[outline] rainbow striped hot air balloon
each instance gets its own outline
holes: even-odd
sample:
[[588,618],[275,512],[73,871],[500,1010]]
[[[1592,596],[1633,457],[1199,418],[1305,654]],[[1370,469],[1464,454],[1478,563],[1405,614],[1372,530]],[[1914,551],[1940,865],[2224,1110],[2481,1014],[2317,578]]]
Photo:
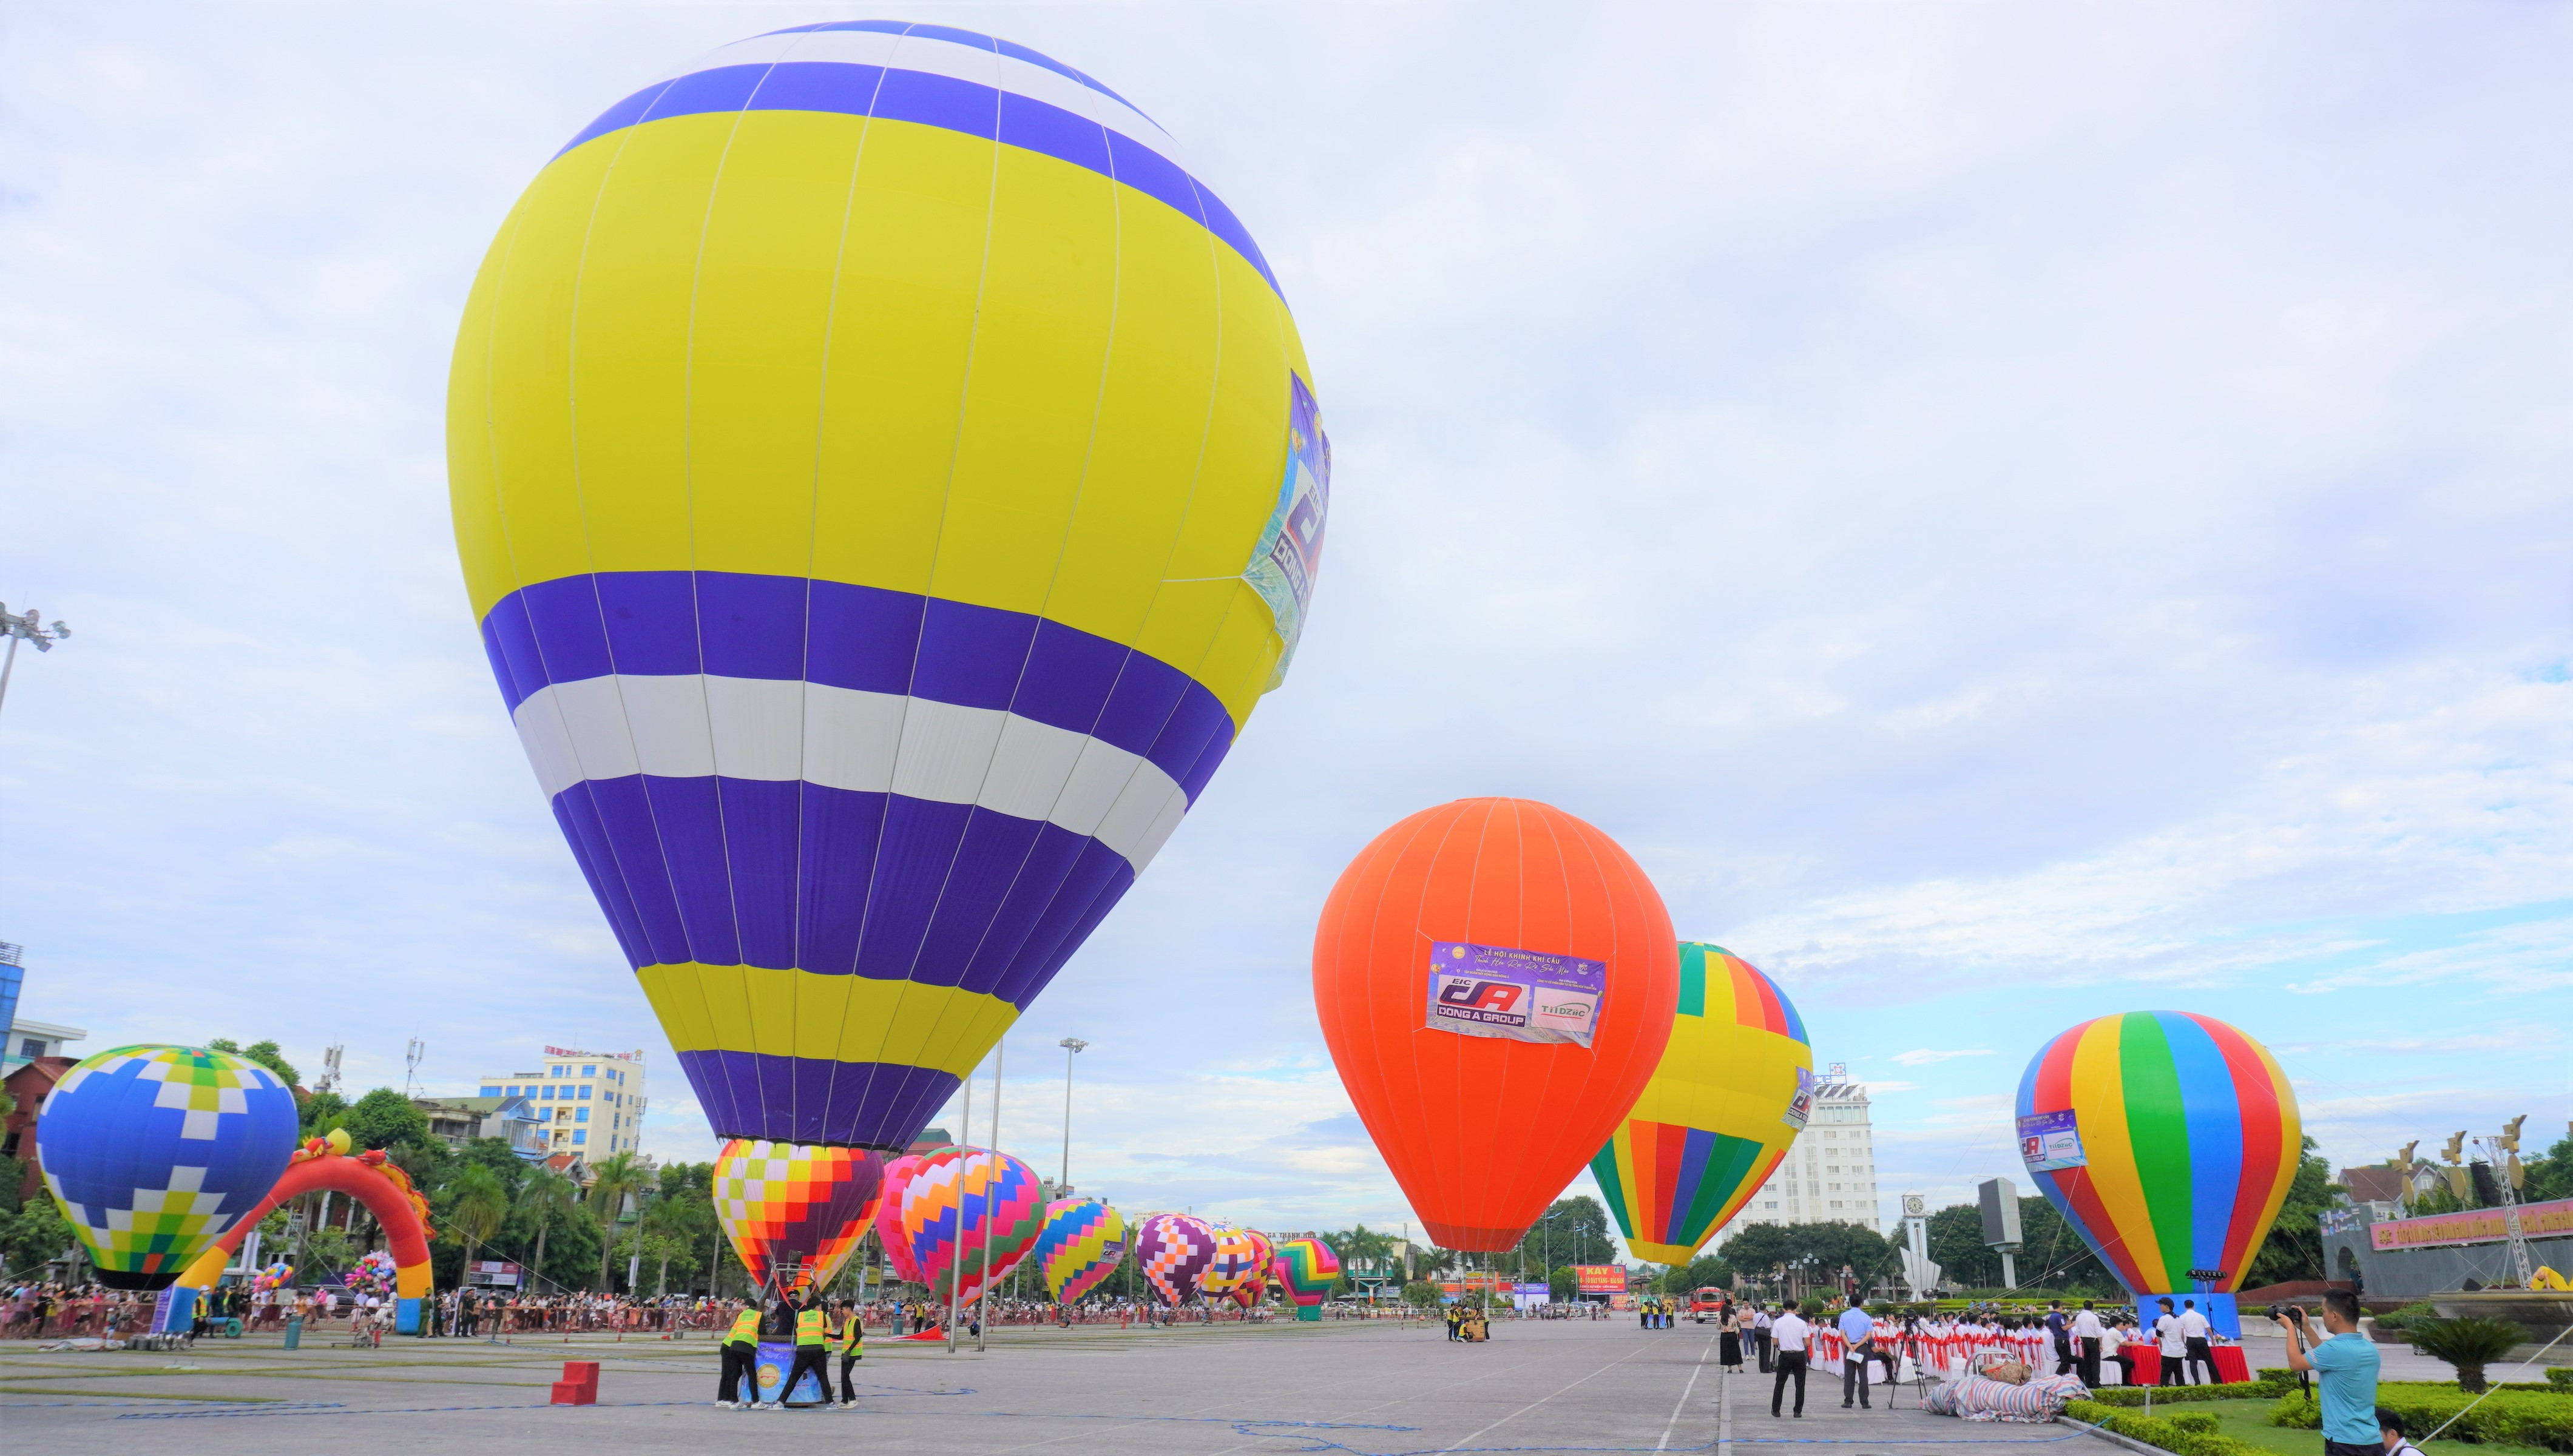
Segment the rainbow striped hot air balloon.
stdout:
[[215,1050],[131,1045],[95,1054],[72,1068],[48,1094],[37,1122],[35,1144],[46,1188],[89,1252],[98,1282],[117,1289],[158,1290],[172,1285],[199,1253],[265,1200],[295,1152],[298,1115],[292,1090],[266,1068]]
[[872,1151],[731,1139],[722,1147],[712,1169],[712,1198],[719,1220],[754,1281],[765,1289],[785,1266],[796,1270],[786,1288],[826,1286],[872,1225],[886,1181],[882,1158]]
[[1335,1252],[1318,1238],[1287,1238],[1278,1244],[1274,1262],[1280,1278],[1296,1304],[1298,1320],[1320,1320],[1319,1307],[1336,1283],[1340,1272],[1340,1265]]
[[1216,1252],[1217,1234],[1207,1222],[1188,1215],[1163,1213],[1148,1218],[1138,1227],[1133,1255],[1148,1284],[1166,1305],[1175,1306],[1195,1302],[1203,1294],[1202,1279]]
[[902,1250],[894,1266],[906,1279],[928,1284],[938,1300],[970,1300],[1009,1274],[1036,1243],[1045,1209],[1035,1171],[1020,1159],[988,1149],[954,1146],[923,1153],[877,1211],[876,1227],[889,1251]]
[[1125,893],[1177,827],[1294,651],[1323,538],[1329,455],[1293,319],[1251,235],[1157,125],[1098,80],[1020,45],[947,27],[859,19],[802,26],[727,45],[614,103],[547,163],[499,229],[468,297],[450,367],[448,447],[452,517],[473,613],[503,698],[553,813],[718,1135],[903,1149]]
[[1073,1303],[1117,1269],[1126,1247],[1127,1225],[1118,1210],[1099,1199],[1058,1199],[1049,1204],[1033,1255],[1051,1297],[1058,1303]]
[[1769,1177],[1805,1123],[1802,1092],[1810,1090],[1812,1059],[1804,1027],[1792,1003],[1769,978],[1729,951],[1696,943],[1681,943],[1678,1012],[1667,1049],[1636,1104],[1591,1164],[1614,1217],[1637,1258],[1684,1265]]
[[2060,1034],[2029,1064],[2016,1100],[2023,1157],[2038,1186],[2134,1295],[2200,1293],[2221,1327],[2231,1319],[2230,1301],[2287,1193],[2301,1157],[2302,1130],[2294,1095],[2280,1067],[2260,1044],[2215,1018],[2178,1012],[2137,1012],[2098,1018]]

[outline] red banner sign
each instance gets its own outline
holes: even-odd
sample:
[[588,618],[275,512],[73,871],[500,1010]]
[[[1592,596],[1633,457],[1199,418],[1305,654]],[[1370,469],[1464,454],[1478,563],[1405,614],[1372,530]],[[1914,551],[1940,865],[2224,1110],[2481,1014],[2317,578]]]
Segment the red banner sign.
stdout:
[[[2379,1222],[2370,1227],[2372,1248],[2382,1250],[2495,1241],[2508,1237],[2506,1211],[2497,1207]],[[2522,1205],[2518,1211],[2524,1237],[2559,1236],[2573,1232],[2573,1199]]]
[[1586,1294],[1595,1293],[1621,1294],[1627,1291],[1626,1267],[1618,1264],[1590,1265],[1572,1265],[1575,1275],[1577,1292]]

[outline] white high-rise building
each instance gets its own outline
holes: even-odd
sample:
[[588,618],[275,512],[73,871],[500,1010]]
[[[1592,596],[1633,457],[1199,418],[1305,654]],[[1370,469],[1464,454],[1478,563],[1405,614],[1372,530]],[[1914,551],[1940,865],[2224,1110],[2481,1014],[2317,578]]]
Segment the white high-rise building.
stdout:
[[580,1152],[586,1162],[595,1162],[616,1152],[639,1150],[639,1125],[647,1103],[642,1052],[600,1054],[545,1047],[546,1064],[540,1070],[482,1077],[478,1083],[482,1096],[522,1096],[530,1100],[546,1130],[549,1153]]
[[1771,1176],[1718,1235],[1714,1245],[1749,1224],[1847,1221],[1882,1234],[1868,1096],[1865,1087],[1831,1074],[1816,1084],[1810,1121]]

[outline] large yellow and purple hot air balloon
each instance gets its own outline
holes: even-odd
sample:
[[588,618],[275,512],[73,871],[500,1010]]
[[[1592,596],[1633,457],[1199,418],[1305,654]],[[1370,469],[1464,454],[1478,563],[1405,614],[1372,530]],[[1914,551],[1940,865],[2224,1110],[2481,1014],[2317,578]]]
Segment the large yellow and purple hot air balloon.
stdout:
[[2023,1159],[2039,1187],[2134,1295],[2198,1295],[2222,1328],[2232,1320],[2231,1301],[2296,1175],[2303,1136],[2294,1094],[2279,1065],[2259,1043],[2215,1018],[2176,1012],[2138,1012],[2097,1018],[2056,1036],[2029,1065],[2018,1092],[2017,1108]]
[[1722,947],[1681,942],[1678,1008],[1668,1046],[1643,1093],[1592,1162],[1592,1170],[1631,1249],[1641,1259],[1684,1265],[1769,1177],[1805,1123],[1801,1093],[1810,1091],[1812,1060],[1806,1032],[1793,1004],[1768,977]]
[[1019,45],[943,26],[850,20],[802,26],[729,45],[617,101],[548,162],[501,225],[468,297],[450,368],[448,457],[457,548],[487,655],[544,795],[718,1135],[896,1150],[906,1145],[1119,900],[1178,825],[1294,651],[1323,538],[1329,455],[1293,319],[1250,234],[1157,125],[1095,78]]

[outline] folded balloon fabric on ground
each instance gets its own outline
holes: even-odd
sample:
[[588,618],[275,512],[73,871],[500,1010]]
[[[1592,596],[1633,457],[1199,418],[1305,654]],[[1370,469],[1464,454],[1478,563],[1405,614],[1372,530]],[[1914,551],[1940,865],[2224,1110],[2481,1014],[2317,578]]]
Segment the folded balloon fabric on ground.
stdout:
[[1159,126],[1094,77],[1019,45],[944,26],[834,20],[738,41],[614,101],[539,172],[495,236],[467,301],[449,373],[448,458],[455,537],[486,653],[543,795],[718,1135],[902,1151],[1123,896],[1183,818],[1293,654],[1320,557],[1330,454],[1294,321],[1251,235]]

